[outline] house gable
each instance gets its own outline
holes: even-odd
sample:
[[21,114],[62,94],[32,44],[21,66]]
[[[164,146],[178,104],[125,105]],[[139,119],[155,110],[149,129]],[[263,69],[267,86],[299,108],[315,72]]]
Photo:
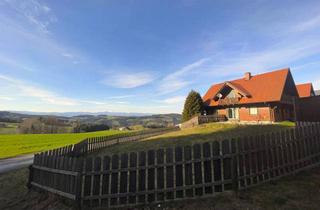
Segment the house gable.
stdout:
[[316,94],[313,87],[312,83],[304,83],[306,84],[302,84],[296,85],[297,90],[300,98],[315,96]]
[[281,97],[281,101],[284,102],[292,102],[293,98],[293,97],[298,98],[299,96],[294,80],[290,71],[289,71],[286,78],[283,89]]
[[[218,84],[211,86],[203,98],[205,104],[209,106],[220,106],[219,100],[217,100],[216,96],[226,85],[230,86],[235,90],[241,90],[242,94],[247,97],[241,97],[237,103],[238,104],[251,104],[258,103],[277,102],[281,101],[284,88],[285,88],[288,75],[290,74],[289,81],[291,77],[292,80],[288,86],[290,86],[289,89],[291,89],[291,83],[294,82],[291,75],[289,68],[275,71],[257,75],[252,76],[248,79],[247,77]],[[291,94],[295,94],[293,91]]]
[[237,98],[239,99],[243,97],[250,97],[250,93],[242,88],[230,82],[225,82],[221,87],[219,91],[213,96],[213,100],[223,99],[226,98]]

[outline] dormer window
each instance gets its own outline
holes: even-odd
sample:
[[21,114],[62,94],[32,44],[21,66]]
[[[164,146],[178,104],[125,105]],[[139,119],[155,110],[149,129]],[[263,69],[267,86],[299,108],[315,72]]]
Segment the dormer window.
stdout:
[[237,98],[238,96],[238,94],[233,90],[232,89],[226,97],[229,98]]
[[234,99],[238,100],[242,98],[243,97],[250,97],[250,94],[244,89],[240,86],[236,84],[234,84],[230,82],[225,82],[217,94],[212,98],[216,101],[224,99]]

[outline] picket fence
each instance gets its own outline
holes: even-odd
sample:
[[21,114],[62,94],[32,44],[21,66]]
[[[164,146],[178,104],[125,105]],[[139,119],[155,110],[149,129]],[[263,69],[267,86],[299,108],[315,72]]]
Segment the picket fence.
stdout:
[[130,207],[144,205],[153,205],[164,202],[212,196],[222,191],[247,189],[249,187],[295,173],[320,165],[320,123],[299,123],[296,127],[272,133],[255,136],[251,136],[197,144],[181,147],[164,148],[156,150],[142,151],[91,158],[46,154],[35,156],[34,164],[31,168],[30,185],[62,196],[76,201],[75,203],[84,209]]

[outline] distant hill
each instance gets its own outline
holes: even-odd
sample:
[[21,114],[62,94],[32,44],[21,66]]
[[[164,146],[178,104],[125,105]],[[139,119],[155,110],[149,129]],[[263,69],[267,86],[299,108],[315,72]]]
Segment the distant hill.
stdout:
[[110,116],[106,115],[90,116],[87,115],[83,116],[76,116],[71,118],[72,121],[80,121],[81,123],[94,124],[94,123],[101,124],[106,124],[110,127],[119,127],[128,126],[141,125],[146,127],[175,125],[180,123],[181,119],[181,115],[179,114],[156,114],[158,115],[142,116]]
[[[27,118],[32,118],[42,116],[54,116],[58,118],[67,122],[71,125],[74,122],[79,122],[82,124],[102,124],[107,125],[110,127],[121,127],[128,126],[141,125],[145,127],[153,127],[173,125],[180,123],[181,118],[181,114],[153,114],[140,116],[143,115],[138,113],[133,113],[134,116],[116,116],[97,113],[92,114],[78,112],[71,114],[75,116],[67,117],[68,114],[62,115],[57,114],[53,113],[41,113],[43,114],[32,112],[24,112],[18,113],[6,111],[0,111],[0,122],[21,122]],[[112,113],[115,114],[121,114],[119,113]],[[126,113],[129,115],[130,113]]]
[[77,112],[40,112],[22,111],[10,111],[8,112],[14,113],[32,115],[36,115],[55,116],[70,117],[86,115],[96,116],[100,115],[117,116],[147,116],[154,115],[151,113],[136,113],[118,112]]

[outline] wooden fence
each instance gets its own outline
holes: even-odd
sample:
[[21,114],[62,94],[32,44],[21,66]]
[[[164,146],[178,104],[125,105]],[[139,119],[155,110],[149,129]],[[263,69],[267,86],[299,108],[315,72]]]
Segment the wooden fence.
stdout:
[[30,168],[28,187],[35,187],[58,194],[64,197],[76,200],[79,198],[80,194],[81,177],[83,170],[82,166],[83,164],[83,158],[88,152],[92,152],[112,145],[131,141],[135,141],[152,136],[158,135],[164,133],[177,130],[179,128],[165,128],[161,129],[152,129],[144,131],[129,133],[125,135],[119,135],[95,137],[86,139],[76,144],[63,147],[43,152],[35,155],[33,164]]
[[191,119],[187,121],[182,123],[181,126],[182,129],[195,127],[195,126],[206,123],[214,122],[218,122],[227,121],[227,120],[226,116],[222,115],[197,115],[199,116],[195,116]]
[[[295,128],[285,130],[270,134],[208,142],[201,144],[196,144],[183,147],[167,148],[156,150],[134,152],[86,159],[58,157],[58,159],[45,158],[35,159],[35,163],[48,164],[55,167],[55,175],[51,175],[50,181],[43,181],[38,174],[35,183],[41,182],[40,186],[45,185],[58,190],[58,194],[76,200],[79,205],[84,208],[113,208],[155,204],[164,202],[210,196],[228,190],[239,190],[291,174],[316,166],[320,163],[320,123],[309,123],[307,124],[300,124]],[[58,177],[62,176],[69,180],[62,182]],[[66,183],[63,187],[61,183]],[[36,169],[33,173],[37,174]]]
[[77,144],[74,147],[72,155],[77,156],[84,155],[88,153],[93,152],[112,145],[133,141],[135,141],[153,136],[159,135],[167,132],[179,130],[179,128],[174,127],[172,128],[168,128],[154,129],[146,130],[138,132],[126,133],[128,134],[117,136],[119,135],[108,136],[96,137],[88,138]]

